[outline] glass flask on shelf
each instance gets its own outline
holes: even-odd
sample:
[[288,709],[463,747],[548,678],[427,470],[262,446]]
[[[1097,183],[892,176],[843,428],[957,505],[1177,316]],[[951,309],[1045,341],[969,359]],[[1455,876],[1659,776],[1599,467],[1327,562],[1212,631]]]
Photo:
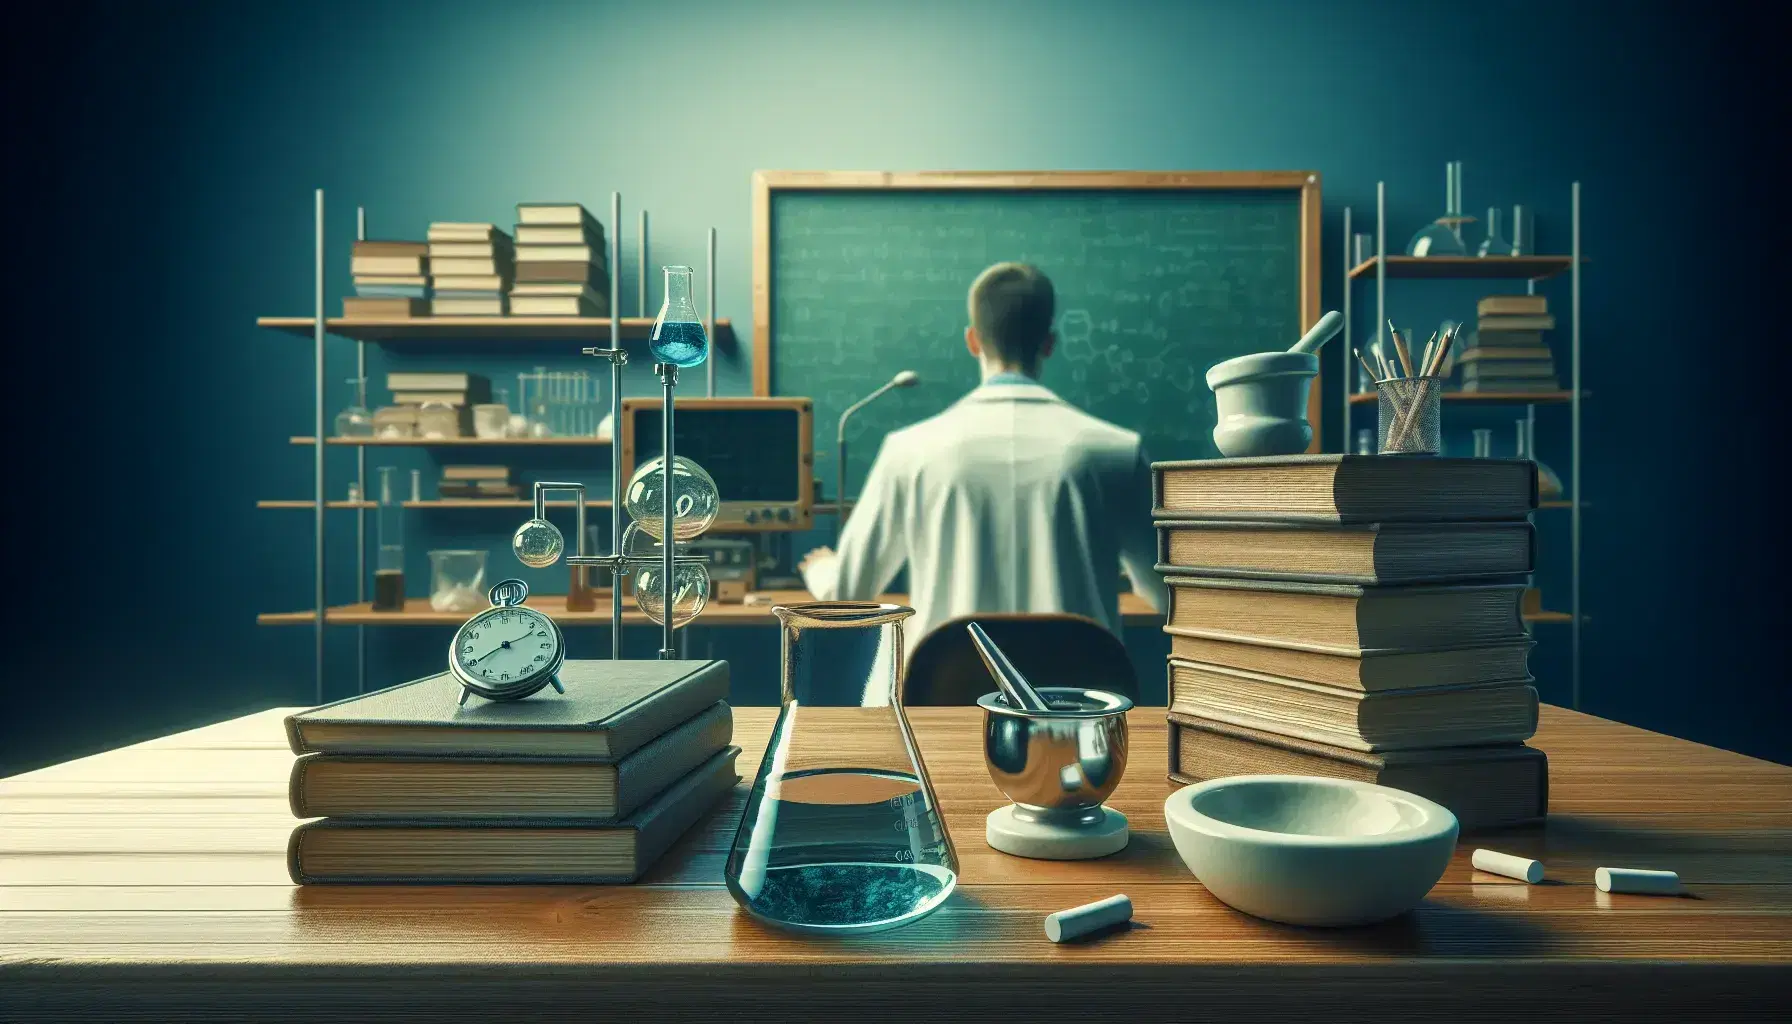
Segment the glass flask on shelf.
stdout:
[[685,266],[664,266],[664,301],[652,327],[649,348],[656,361],[682,367],[699,366],[707,359],[708,339],[693,300],[693,269]]
[[1354,453],[1360,455],[1376,455],[1376,430],[1372,428],[1359,428],[1356,432],[1356,437]]
[[1461,161],[1452,161],[1446,164],[1446,214],[1416,233],[1408,243],[1407,254],[1415,257],[1464,256],[1469,253],[1461,234],[1461,225],[1473,219],[1462,217],[1461,192]]
[[1497,207],[1490,207],[1487,212],[1486,235],[1477,248],[1476,255],[1480,257],[1515,255],[1513,243],[1502,234],[1500,221],[1501,210]]
[[1534,442],[1534,421],[1527,417],[1516,421],[1517,450],[1516,457],[1533,461],[1537,470],[1539,500],[1556,500],[1563,496],[1564,490],[1561,478],[1554,470],[1536,458]]
[[1492,430],[1488,428],[1477,428],[1472,431],[1474,448],[1473,456],[1477,458],[1492,458]]
[[913,609],[878,603],[819,602],[773,607],[782,628],[781,709],[742,814],[723,876],[729,891],[749,915],[772,926],[817,935],[855,935],[910,924],[935,910],[952,894],[959,876],[956,854],[899,697],[898,683],[904,655],[903,624]]
[[378,504],[376,516],[377,554],[374,577],[374,596],[372,607],[375,611],[403,611],[405,598],[404,565],[403,508],[395,488],[395,466],[378,467]]
[[335,418],[335,432],[338,437],[373,437],[375,430],[373,413],[366,405],[366,377],[350,378],[346,382],[355,387],[355,397],[352,404],[340,411]]

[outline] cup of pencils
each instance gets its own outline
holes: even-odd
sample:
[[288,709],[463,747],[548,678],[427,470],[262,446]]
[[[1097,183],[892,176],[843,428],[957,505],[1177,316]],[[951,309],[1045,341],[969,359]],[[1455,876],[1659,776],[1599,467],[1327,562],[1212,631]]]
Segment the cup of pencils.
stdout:
[[1446,379],[1440,372],[1445,357],[1453,344],[1458,328],[1453,325],[1440,337],[1434,333],[1416,365],[1407,342],[1389,321],[1389,335],[1396,348],[1397,360],[1390,360],[1375,349],[1376,365],[1371,365],[1358,349],[1354,354],[1375,381],[1378,398],[1378,455],[1437,455],[1441,449],[1441,399]]

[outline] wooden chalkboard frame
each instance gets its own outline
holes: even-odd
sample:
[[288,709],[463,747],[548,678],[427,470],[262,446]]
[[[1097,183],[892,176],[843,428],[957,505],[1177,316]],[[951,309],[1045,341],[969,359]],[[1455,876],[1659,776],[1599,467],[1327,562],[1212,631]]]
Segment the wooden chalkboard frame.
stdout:
[[[948,190],[1017,191],[1036,190],[1143,191],[1259,190],[1269,192],[1298,192],[1300,204],[1300,320],[1304,331],[1320,317],[1321,175],[1310,171],[1171,171],[887,172],[861,171],[758,171],[753,176],[753,393],[759,397],[771,395],[772,311],[771,199],[774,193],[785,190],[861,190],[921,191]],[[1323,367],[1309,394],[1308,418],[1314,430],[1309,452],[1321,452],[1320,400],[1324,390]]]

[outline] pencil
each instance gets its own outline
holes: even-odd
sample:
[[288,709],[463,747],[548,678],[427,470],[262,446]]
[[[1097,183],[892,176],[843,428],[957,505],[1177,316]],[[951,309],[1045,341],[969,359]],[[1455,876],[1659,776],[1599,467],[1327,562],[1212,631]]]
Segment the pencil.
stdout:
[[1434,355],[1428,375],[1433,376],[1438,374],[1458,332],[1460,327],[1454,327],[1445,333],[1437,351]]
[[1385,381],[1393,378],[1397,376],[1394,372],[1392,366],[1385,356],[1379,349],[1372,350],[1378,361],[1382,369],[1381,380]]
[[1390,319],[1389,328],[1392,333],[1397,355],[1407,377],[1414,376],[1412,364],[1408,347],[1403,337],[1394,327]]
[[1379,378],[1375,371],[1361,354],[1360,347],[1352,350],[1359,362],[1368,374],[1371,380],[1379,383]]
[[1432,364],[1432,359],[1438,339],[1438,335],[1435,331],[1428,341],[1423,354],[1420,365],[1425,376],[1430,376],[1429,369]]

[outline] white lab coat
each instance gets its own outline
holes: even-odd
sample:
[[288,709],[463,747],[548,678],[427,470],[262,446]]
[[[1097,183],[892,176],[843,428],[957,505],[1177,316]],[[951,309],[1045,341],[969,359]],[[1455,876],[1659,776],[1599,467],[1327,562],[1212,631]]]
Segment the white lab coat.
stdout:
[[951,618],[982,612],[1068,612],[1088,616],[1119,634],[1119,568],[1124,568],[1134,590],[1162,611],[1167,588],[1156,571],[1150,469],[1137,434],[1092,417],[1036,383],[987,383],[936,416],[887,435],[839,541],[836,557],[812,561],[804,582],[819,600],[868,600],[883,592],[906,564],[914,617],[905,623],[906,646],[911,650],[924,634]]

